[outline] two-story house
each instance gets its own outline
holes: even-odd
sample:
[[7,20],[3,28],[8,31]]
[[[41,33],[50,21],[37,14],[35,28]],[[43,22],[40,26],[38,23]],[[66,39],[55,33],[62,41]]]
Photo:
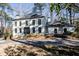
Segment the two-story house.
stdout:
[[13,34],[13,36],[16,36],[21,35],[22,36],[26,34],[40,34],[44,35],[45,33],[45,29],[46,21],[45,17],[40,15],[35,14],[27,17],[15,19],[12,21],[13,27],[12,26],[13,30],[12,28]]

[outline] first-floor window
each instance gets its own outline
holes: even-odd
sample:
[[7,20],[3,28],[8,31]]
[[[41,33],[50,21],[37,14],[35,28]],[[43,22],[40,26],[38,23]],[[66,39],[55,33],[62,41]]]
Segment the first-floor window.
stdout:
[[41,29],[43,28],[39,27],[38,30],[39,33],[41,33]]
[[32,28],[33,33],[35,33],[35,27]]
[[19,29],[20,33],[22,33],[22,28]]
[[17,33],[17,28],[15,28],[15,33]]
[[56,34],[57,33],[57,29],[54,29],[54,33]]

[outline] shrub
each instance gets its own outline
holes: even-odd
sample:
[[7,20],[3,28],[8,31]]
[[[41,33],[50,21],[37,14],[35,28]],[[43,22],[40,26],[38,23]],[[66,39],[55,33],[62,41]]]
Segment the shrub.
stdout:
[[36,56],[37,54],[33,52],[27,52],[27,56]]

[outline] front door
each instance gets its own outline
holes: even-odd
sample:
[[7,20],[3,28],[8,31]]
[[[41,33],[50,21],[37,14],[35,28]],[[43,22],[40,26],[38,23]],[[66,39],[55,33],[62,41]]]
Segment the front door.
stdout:
[[28,27],[24,27],[24,34],[30,34],[30,28]]

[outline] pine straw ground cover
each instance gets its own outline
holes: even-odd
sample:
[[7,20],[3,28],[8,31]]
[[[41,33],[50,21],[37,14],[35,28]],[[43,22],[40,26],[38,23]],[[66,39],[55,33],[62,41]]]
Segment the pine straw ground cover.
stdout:
[[23,39],[28,40],[26,39],[30,40],[28,39],[33,40],[44,40],[55,39],[55,36],[53,35],[43,35],[37,34],[39,35],[30,34],[29,35],[25,35]]
[[7,54],[5,55],[12,56],[35,56],[39,55],[39,56],[52,55],[43,49],[38,47],[34,47],[30,45],[17,45],[15,46],[9,46],[3,51]]
[[47,45],[39,47],[35,47],[30,45],[19,45],[17,46],[10,46],[8,47],[3,51],[7,54],[5,55],[12,56],[79,56],[79,47],[67,46],[62,46],[58,47],[60,46]]
[[74,40],[77,39],[75,40],[79,40],[79,34],[78,34],[74,32],[75,33],[71,33],[73,34],[67,36],[67,38]]

